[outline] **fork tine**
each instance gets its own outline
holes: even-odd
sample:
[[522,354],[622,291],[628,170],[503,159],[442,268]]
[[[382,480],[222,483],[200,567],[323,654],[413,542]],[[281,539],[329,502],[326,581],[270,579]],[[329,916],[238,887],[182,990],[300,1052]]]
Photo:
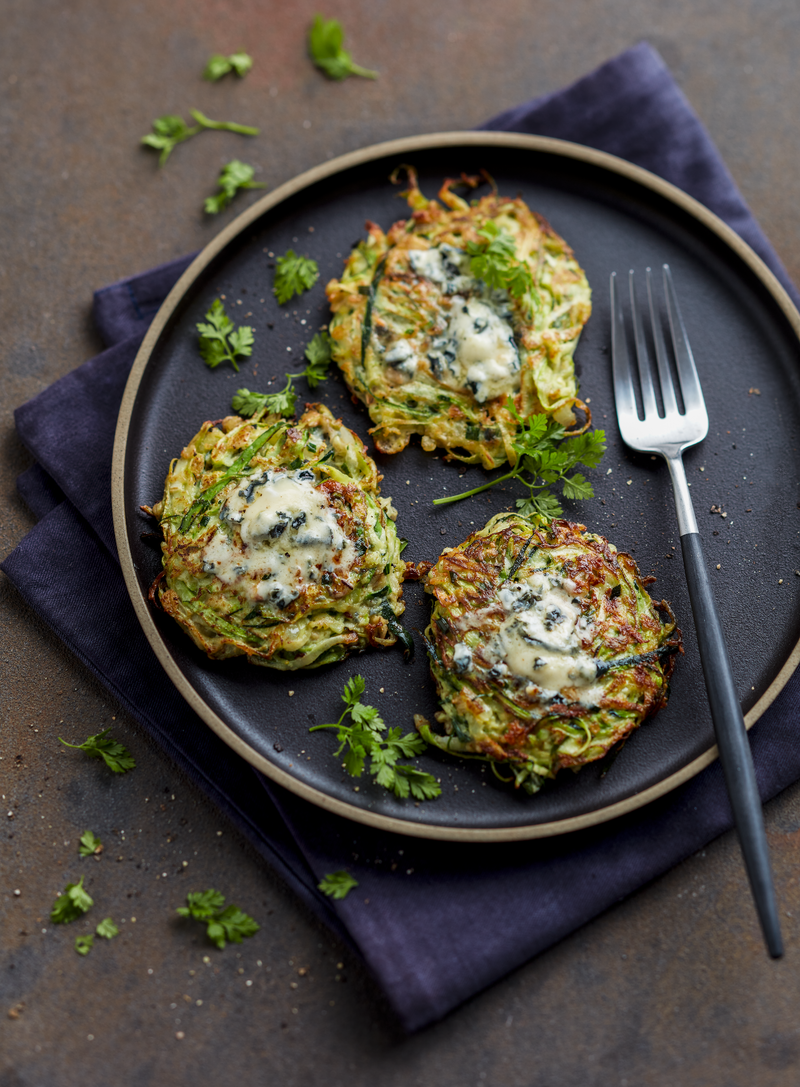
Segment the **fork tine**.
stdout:
[[612,318],[612,367],[615,399],[618,416],[628,415],[635,419],[638,415],[633,388],[633,381],[625,334],[625,327],[621,301],[617,285],[617,273],[612,271],[610,279],[610,287]]
[[673,381],[666,350],[660,318],[655,305],[653,296],[651,268],[647,267],[646,272],[647,290],[652,332],[656,354],[658,371],[665,414],[667,418],[672,414],[677,414],[678,410]]
[[678,302],[669,265],[665,263],[662,267],[669,322],[676,364],[683,401],[687,413],[691,411],[706,413],[705,404],[693,356]]
[[658,413],[648,353],[635,293],[635,281],[634,270],[629,271],[629,283],[633,324],[640,382],[645,419],[656,417]]

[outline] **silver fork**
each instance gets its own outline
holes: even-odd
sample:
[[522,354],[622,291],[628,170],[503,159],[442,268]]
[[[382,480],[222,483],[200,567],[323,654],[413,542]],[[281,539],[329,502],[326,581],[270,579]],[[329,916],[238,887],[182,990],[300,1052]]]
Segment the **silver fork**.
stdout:
[[682,459],[682,451],[703,440],[708,432],[708,417],[698,376],[668,265],[662,265],[666,305],[676,369],[684,411],[679,410],[657,304],[654,300],[650,268],[646,270],[651,329],[664,414],[659,414],[642,321],[636,302],[633,270],[629,274],[630,298],[644,418],[639,419],[616,272],[611,274],[612,342],[613,378],[619,428],[624,442],[634,450],[662,455],[667,462],[674,492],[686,576],[709,702],[726,785],[759,918],[770,956],[781,957],[783,947],[762,811],[749,744],[728,655],[711,588]]

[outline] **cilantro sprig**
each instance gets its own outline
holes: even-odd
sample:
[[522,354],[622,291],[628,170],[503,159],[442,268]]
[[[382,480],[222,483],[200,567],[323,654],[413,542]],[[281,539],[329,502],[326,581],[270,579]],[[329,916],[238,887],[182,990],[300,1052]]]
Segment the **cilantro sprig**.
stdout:
[[[336,758],[343,756],[343,767],[352,777],[361,777],[366,765],[366,759],[370,760],[369,771],[376,783],[404,799],[410,795],[419,800],[433,799],[441,794],[441,788],[432,775],[405,764],[399,764],[397,759],[420,755],[428,746],[416,732],[402,736],[400,727],[388,729],[376,708],[362,703],[360,698],[365,689],[365,680],[358,674],[345,683],[342,699],[347,705],[337,722],[314,726],[309,731],[313,732],[323,729],[336,729],[340,746],[335,753]],[[343,722],[349,716],[352,722],[349,726]]]
[[529,490],[528,497],[515,500],[517,508],[523,516],[540,515],[550,519],[561,516],[564,510],[550,488],[559,485],[565,498],[572,500],[592,498],[594,493],[591,483],[579,472],[569,475],[578,463],[591,468],[598,466],[605,451],[605,432],[599,430],[566,438],[565,428],[544,414],[533,415],[523,420],[516,411],[513,401],[509,396],[505,406],[518,422],[518,431],[511,445],[517,457],[515,465],[510,471],[483,485],[459,494],[435,499],[433,505],[443,505],[480,493],[502,482],[517,479]]
[[277,259],[273,288],[273,292],[279,304],[283,305],[295,295],[299,295],[312,287],[319,277],[319,271],[317,262],[309,258],[298,255],[290,248],[285,254]]
[[226,942],[241,943],[243,938],[254,936],[260,928],[257,922],[234,905],[225,906],[225,897],[219,892],[211,888],[204,892],[188,893],[187,898],[187,906],[177,908],[177,913],[183,917],[195,919],[206,924],[208,937],[220,950],[226,946]]
[[204,205],[204,209],[207,214],[218,214],[228,206],[238,191],[243,190],[266,188],[266,183],[253,181],[255,171],[252,166],[234,158],[222,168],[217,181],[219,192],[206,198]]
[[359,885],[357,880],[345,870],[340,870],[324,876],[321,882],[317,885],[320,890],[329,897],[339,900],[344,899],[351,890]]
[[83,857],[89,856],[98,855],[103,851],[103,845],[100,839],[96,837],[92,831],[88,830],[80,836],[78,849],[79,855]]
[[114,773],[124,773],[135,768],[136,764],[134,759],[123,745],[108,735],[110,728],[98,734],[89,737],[81,744],[71,744],[59,737],[60,742],[66,746],[84,751],[90,758],[101,758]]
[[87,955],[93,948],[95,935],[109,940],[115,937],[119,934],[119,929],[113,921],[111,917],[108,917],[97,924],[94,934],[81,935],[76,937],[74,946],[77,953],[83,956]]
[[534,287],[531,270],[527,262],[517,260],[514,238],[490,219],[478,232],[481,242],[467,242],[466,251],[470,259],[470,270],[473,276],[482,280],[492,289],[504,289],[520,300]]
[[197,124],[189,127],[181,116],[168,114],[155,119],[152,123],[153,132],[142,137],[141,144],[160,152],[159,165],[164,165],[175,146],[207,129],[228,131],[249,136],[259,135],[259,128],[243,125],[233,122],[220,122],[212,120],[195,108],[189,112]]
[[51,910],[50,917],[55,924],[66,924],[74,921],[86,913],[94,904],[93,900],[83,886],[84,878],[82,875],[78,883],[68,883],[63,893],[57,897]]
[[239,389],[232,399],[232,409],[244,418],[249,418],[258,412],[262,414],[278,414],[287,417],[293,415],[297,396],[293,388],[292,375],[289,375],[284,389],[279,392],[269,394],[253,392],[246,388]]
[[94,938],[93,934],[76,936],[74,945],[77,953],[83,956],[87,955],[93,949]]
[[328,332],[324,331],[316,333],[305,349],[304,354],[308,364],[303,371],[291,376],[298,377],[305,377],[311,389],[315,389],[318,384],[327,379],[332,356],[331,351],[331,338]]
[[239,371],[236,357],[250,357],[254,338],[252,327],[243,325],[236,329],[220,299],[215,299],[205,317],[205,321],[196,323],[196,329],[200,332],[199,349],[204,361],[212,370],[226,360],[231,363],[235,371]]
[[341,23],[336,19],[326,20],[322,15],[317,14],[309,30],[308,43],[309,54],[314,64],[324,72],[331,80],[340,81],[352,75],[375,80],[379,74],[375,71],[364,68],[354,63],[349,52],[343,48],[344,34]]
[[203,78],[212,82],[217,81],[232,71],[242,79],[251,69],[253,65],[253,58],[241,50],[227,56],[220,54],[214,54],[209,60],[203,73]]

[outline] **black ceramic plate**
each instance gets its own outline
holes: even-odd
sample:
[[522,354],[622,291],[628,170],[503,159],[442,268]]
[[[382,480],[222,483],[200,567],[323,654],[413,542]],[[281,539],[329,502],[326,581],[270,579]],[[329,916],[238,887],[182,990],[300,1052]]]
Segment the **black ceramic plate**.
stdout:
[[[608,274],[670,263],[712,420],[709,437],[685,456],[695,507],[748,725],[768,706],[792,671],[800,629],[800,402],[798,316],[772,275],[734,233],[698,204],[650,174],[601,153],[552,140],[501,134],[447,134],[386,144],[350,155],[310,172],[266,197],[228,227],[195,261],[164,304],[138,356],[121,411],[115,454],[114,506],[119,547],[131,596],[148,638],[174,682],[204,720],[249,761],[299,795],[352,819],[420,836],[474,840],[526,838],[559,833],[611,818],[675,787],[714,759],[713,735],[687,595],[667,469],[661,460],[628,452],[617,432],[610,376]],[[405,664],[399,651],[371,652],[305,675],[206,659],[172,621],[148,608],[145,592],[160,568],[160,554],[140,537],[150,527],[138,507],[159,499],[169,462],[205,420],[229,414],[231,395],[242,385],[264,391],[281,387],[285,373],[302,368],[303,347],[328,317],[324,289],[371,218],[386,228],[408,211],[388,176],[403,161],[415,164],[423,192],[434,196],[445,177],[488,169],[503,194],[520,195],[570,242],[594,289],[594,312],[576,351],[581,392],[608,438],[608,453],[593,477],[596,499],[567,505],[567,516],[585,523],[634,556],[642,574],[657,576],[652,595],[670,600],[684,634],[685,654],[677,663],[669,706],[632,736],[614,760],[563,773],[533,798],[498,782],[485,765],[427,752],[418,764],[441,779],[442,797],[423,804],[398,800],[365,778],[355,781],[343,774],[331,732],[308,733],[311,725],[337,720],[343,682],[357,672],[366,679],[365,701],[377,706],[388,723],[411,731],[414,712],[433,718],[437,705],[420,638],[414,663]],[[523,493],[501,488],[458,504],[434,508],[431,499],[485,481],[484,470],[450,464],[413,444],[396,458],[378,457],[384,489],[399,510],[398,530],[411,541],[405,557],[433,560]],[[240,371],[206,369],[198,355],[195,325],[216,297],[224,297],[231,316],[254,327],[257,345]],[[318,260],[321,276],[314,289],[280,308],[272,297],[273,258],[291,247]],[[366,440],[369,421],[336,374],[307,399],[322,399]],[[418,585],[407,584],[405,625],[421,631],[429,614],[428,599]]]

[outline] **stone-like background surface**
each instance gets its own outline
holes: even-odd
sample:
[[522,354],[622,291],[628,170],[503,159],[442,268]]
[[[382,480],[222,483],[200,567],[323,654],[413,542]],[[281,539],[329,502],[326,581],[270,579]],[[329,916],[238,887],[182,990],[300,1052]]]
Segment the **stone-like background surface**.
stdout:
[[[798,946],[800,789],[790,789],[766,809],[788,952],[782,962],[769,962],[761,944],[736,841],[729,835],[415,1038],[404,1038],[360,964],[308,915],[237,835],[34,615],[0,575],[0,804],[0,1087],[99,1087],[105,1085],[233,1084],[530,1087],[693,1084],[726,1087],[796,1084],[800,1073],[800,950]],[[380,80],[330,84],[305,59],[305,33],[317,4],[211,0],[104,4],[94,0],[0,0],[0,358],[0,556],[7,554],[34,524],[13,483],[31,459],[14,434],[12,409],[101,349],[88,317],[93,288],[200,247],[237,212],[205,219],[200,209],[220,166],[236,155],[247,158],[271,187],[324,159],[376,141],[421,132],[470,128],[514,103],[564,85],[643,37],[657,46],[714,138],[740,186],[796,281],[800,283],[797,106],[800,95],[800,10],[788,0],[497,0],[491,5],[471,0],[341,0],[325,13],[342,19],[355,59],[380,69]],[[77,871],[77,837],[89,826],[107,842],[101,860],[80,862],[92,893],[122,925],[122,936],[81,960],[72,949],[73,933],[48,923],[53,897]],[[263,923],[256,938],[218,954],[172,912],[187,890],[216,886]],[[261,126],[262,136],[243,151],[240,137],[219,132],[180,146],[165,171],[137,144],[154,116],[191,108]],[[57,743],[112,725],[139,761],[135,773],[119,778]],[[199,77],[210,53],[244,47],[257,61],[247,80],[209,85]]]

